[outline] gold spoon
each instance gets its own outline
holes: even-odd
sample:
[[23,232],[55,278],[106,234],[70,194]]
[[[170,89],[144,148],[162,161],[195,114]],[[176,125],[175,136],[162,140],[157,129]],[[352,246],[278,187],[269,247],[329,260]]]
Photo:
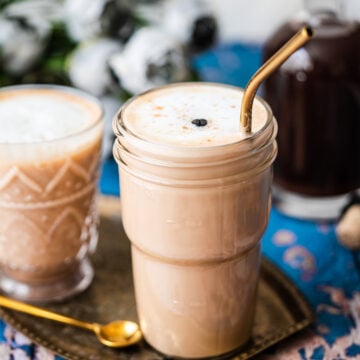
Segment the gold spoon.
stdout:
[[82,321],[62,315],[34,306],[30,305],[14,300],[1,296],[0,297],[0,306],[8,308],[36,316],[52,320],[74,326],[89,330],[94,332],[101,343],[110,347],[125,347],[133,345],[140,341],[142,337],[142,334],[140,328],[137,323],[126,320],[119,320],[111,322],[105,325],[103,325],[96,323],[90,323]]

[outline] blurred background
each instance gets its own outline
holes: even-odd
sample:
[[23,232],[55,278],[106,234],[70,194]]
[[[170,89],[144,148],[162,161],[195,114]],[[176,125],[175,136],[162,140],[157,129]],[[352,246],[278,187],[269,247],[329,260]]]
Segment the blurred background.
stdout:
[[[0,0],[0,86],[24,83],[53,83],[73,86],[85,90],[101,99],[105,110],[105,125],[102,175],[99,188],[103,194],[119,195],[117,166],[111,155],[113,136],[111,126],[112,117],[124,101],[132,95],[158,85],[179,81],[198,80],[226,83],[243,87],[261,64],[266,42],[280,26],[291,19],[305,19],[312,4],[338,10],[344,21],[360,20],[360,0],[148,0]],[[350,225],[345,237],[337,235],[335,227],[324,222],[306,222],[287,217],[272,209],[269,226],[263,240],[263,253],[287,274],[307,297],[317,313],[318,320],[312,328],[300,337],[285,342],[265,359],[359,359],[360,355],[360,235],[359,220],[360,208],[358,203],[355,220]],[[330,180],[349,179],[352,175],[358,190],[359,170],[359,85],[360,81],[359,70],[359,50],[353,57],[353,48],[359,48],[359,41],[354,45],[345,42],[342,53],[330,46],[333,58],[328,67],[329,82],[322,83],[321,90],[328,90],[331,82],[334,102],[324,98],[318,109],[319,118],[323,118],[331,136],[317,136],[313,149],[305,145],[294,154],[307,154],[310,161],[315,153],[325,155],[310,171],[313,175],[317,170],[334,168],[335,176],[331,173]],[[315,66],[309,60],[312,53],[319,54],[315,40],[312,44],[313,52],[300,51],[284,69],[284,76],[291,80],[292,89],[299,89],[291,93],[301,102],[308,100],[307,109],[312,109],[311,98],[319,104],[318,98],[309,93],[307,86],[312,75],[316,76]],[[350,102],[356,116],[343,116],[343,104],[339,102],[338,113],[333,110],[339,98]],[[336,158],[341,172],[343,163],[349,165],[349,173],[338,173],[332,160]],[[306,118],[303,104],[298,108],[290,103],[288,112],[294,111]],[[354,156],[342,161],[340,145]],[[341,131],[335,126],[329,126],[329,118],[323,114],[334,113],[333,119]],[[327,142],[319,144],[320,137],[323,141],[334,140],[336,145]],[[324,181],[317,173],[322,191]],[[357,70],[346,69],[351,62]],[[298,137],[303,132],[293,131],[294,137]],[[280,80],[280,87],[289,93]],[[324,71],[321,63],[316,70]],[[53,359],[49,354],[43,359]],[[340,58],[344,61],[340,64],[336,61]],[[339,141],[340,133],[345,140]],[[360,201],[360,190],[356,202]],[[285,132],[288,127],[281,125]],[[298,156],[301,161],[306,157]]]

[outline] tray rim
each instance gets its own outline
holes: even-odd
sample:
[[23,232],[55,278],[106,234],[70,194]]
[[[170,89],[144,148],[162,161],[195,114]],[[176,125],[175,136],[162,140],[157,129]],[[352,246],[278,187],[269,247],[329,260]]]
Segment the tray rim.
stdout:
[[281,284],[287,283],[286,287],[291,296],[297,299],[297,304],[304,316],[303,320],[292,324],[287,327],[267,336],[263,337],[259,340],[247,351],[242,352],[232,357],[233,360],[244,360],[256,355],[287,338],[306,328],[316,320],[316,315],[307,298],[286,274],[271,260],[263,254],[261,261],[261,269],[270,270],[273,277],[276,277],[276,281]]
[[[309,302],[301,291],[285,273],[271,260],[263,254],[261,260],[261,269],[260,276],[265,271],[275,278],[276,283],[282,284],[286,284],[286,289],[288,293],[292,298],[296,298],[298,308],[301,312],[303,319],[279,330],[263,337],[257,337],[248,350],[242,351],[238,349],[231,353],[223,355],[217,358],[224,358],[236,360],[244,360],[256,355],[274,345],[305,328],[315,321],[315,314]],[[60,347],[48,340],[43,335],[39,335],[36,330],[27,327],[11,315],[13,311],[0,307],[0,317],[9,325],[30,339],[36,345],[43,347],[57,355],[69,360],[88,360],[87,358],[73,353]],[[116,201],[119,204],[115,206],[120,208],[120,202],[118,197],[101,195],[100,198]],[[107,215],[101,211],[100,214]]]

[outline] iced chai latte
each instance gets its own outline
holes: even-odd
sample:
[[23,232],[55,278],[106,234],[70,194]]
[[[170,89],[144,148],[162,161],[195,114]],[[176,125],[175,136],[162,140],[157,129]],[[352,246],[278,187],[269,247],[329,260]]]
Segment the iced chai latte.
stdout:
[[123,225],[132,245],[133,270],[137,307],[142,330],[147,341],[158,350],[170,356],[191,357],[196,358],[218,355],[234,350],[247,342],[251,335],[255,307],[260,255],[260,241],[267,224],[270,204],[271,165],[276,155],[276,125],[269,107],[259,97],[254,100],[252,134],[245,134],[240,127],[239,116],[243,92],[239,88],[206,83],[187,83],[162,87],[137,96],[124,105],[114,120],[114,129],[117,136],[113,151],[120,170]]
[[102,127],[100,106],[96,100],[78,91],[63,87],[20,86],[5,88],[0,90],[0,245],[0,287],[3,292],[15,297],[32,301],[45,301],[65,298],[86,288],[92,280],[93,270],[87,258],[88,251],[95,247],[97,239],[97,220],[94,199],[98,174]]

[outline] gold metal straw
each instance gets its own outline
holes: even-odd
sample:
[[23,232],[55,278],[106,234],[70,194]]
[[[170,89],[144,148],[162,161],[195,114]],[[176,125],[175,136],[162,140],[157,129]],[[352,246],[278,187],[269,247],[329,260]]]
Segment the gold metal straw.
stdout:
[[303,27],[269,59],[267,61],[252,77],[249,81],[245,89],[242,102],[240,118],[241,125],[247,133],[251,133],[252,109],[253,101],[257,90],[260,84],[283,63],[286,59],[307,42],[309,41],[313,34],[313,30],[309,27]]

